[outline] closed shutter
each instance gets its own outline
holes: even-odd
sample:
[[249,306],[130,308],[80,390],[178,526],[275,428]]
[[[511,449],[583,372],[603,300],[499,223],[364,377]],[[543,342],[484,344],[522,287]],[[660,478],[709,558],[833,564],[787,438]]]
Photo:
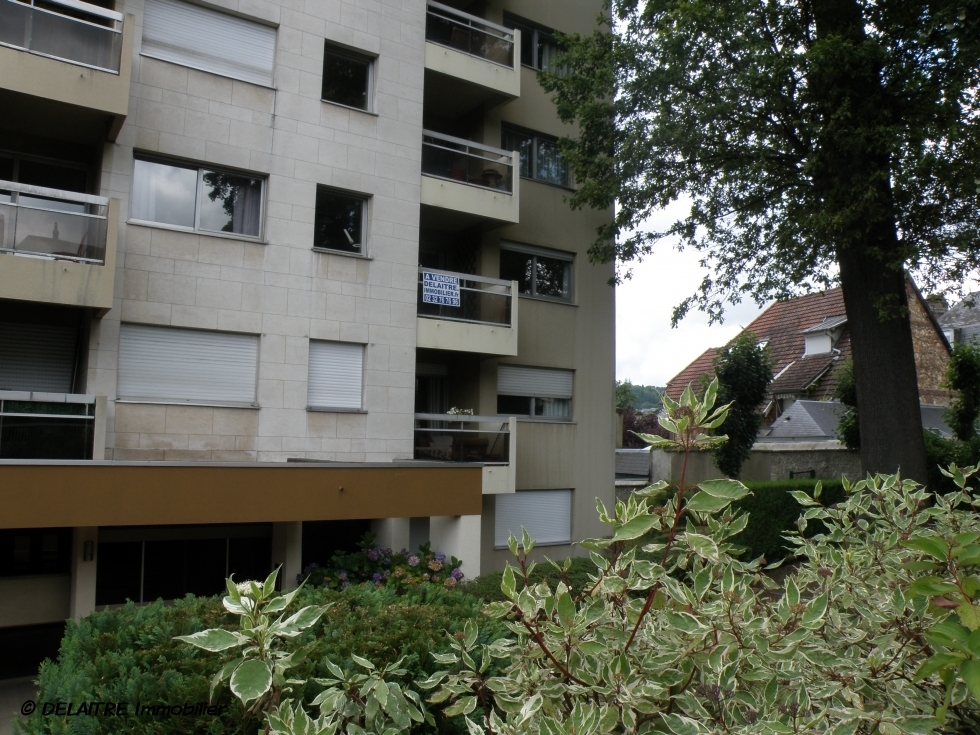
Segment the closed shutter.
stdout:
[[310,340],[310,348],[308,382],[308,406],[316,408],[362,409],[362,382],[364,346],[360,344]]
[[141,54],[236,79],[272,87],[276,32],[274,28],[178,0],[145,0]]
[[15,323],[0,323],[0,390],[33,391],[59,393],[72,393],[77,346],[77,330],[76,326]]
[[141,399],[213,404],[255,405],[259,341],[256,335],[128,324],[121,327],[119,350],[118,395],[120,399]]
[[539,544],[571,543],[571,512],[572,490],[545,490],[543,491],[524,491],[496,496],[495,523],[495,546],[502,547],[507,546],[508,536],[512,533],[520,539],[522,534],[522,528],[526,529],[534,541]]
[[545,397],[570,399],[572,396],[573,372],[569,370],[523,367],[508,365],[498,365],[497,395]]

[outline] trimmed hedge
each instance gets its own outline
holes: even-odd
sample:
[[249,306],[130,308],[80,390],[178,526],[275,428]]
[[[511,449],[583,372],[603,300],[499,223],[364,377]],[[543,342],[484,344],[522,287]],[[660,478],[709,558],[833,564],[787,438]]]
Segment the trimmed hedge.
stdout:
[[[172,639],[211,627],[233,627],[238,619],[224,612],[220,599],[187,597],[169,605],[160,601],[140,607],[130,603],[124,607],[92,614],[78,623],[69,623],[57,660],[43,662],[39,676],[38,710],[24,725],[15,725],[15,732],[43,735],[63,734],[110,735],[127,732],[155,735],[186,733],[254,735],[258,722],[242,723],[242,707],[224,685],[216,693],[215,704],[226,705],[223,715],[140,716],[132,713],[137,704],[176,704],[208,702],[210,678],[230,656],[213,655]],[[482,616],[480,599],[460,592],[427,585],[400,597],[391,589],[359,584],[341,592],[304,587],[291,607],[333,603],[320,622],[298,639],[301,644],[312,644],[307,661],[289,672],[298,678],[330,676],[324,664],[325,657],[343,667],[352,667],[352,652],[382,665],[405,656],[406,682],[425,679],[438,668],[430,654],[448,650],[448,634],[459,633],[468,619],[480,617],[481,635],[488,640],[504,634],[503,625]],[[129,706],[127,716],[43,716],[41,702],[82,702],[126,702]],[[413,733],[465,733],[461,721],[441,722],[437,730],[427,726],[413,728]],[[302,695],[309,702],[320,688],[312,683]]]
[[[501,592],[502,571],[483,575],[471,581],[462,583],[461,589],[465,592],[487,602],[502,601],[506,599]],[[574,557],[567,575],[569,583],[574,591],[580,591],[590,587],[589,574],[595,574],[596,567],[589,557]],[[553,589],[561,579],[561,575],[550,563],[542,562],[537,565],[531,575],[531,582],[535,585],[545,580]],[[557,560],[560,565],[563,560]]]

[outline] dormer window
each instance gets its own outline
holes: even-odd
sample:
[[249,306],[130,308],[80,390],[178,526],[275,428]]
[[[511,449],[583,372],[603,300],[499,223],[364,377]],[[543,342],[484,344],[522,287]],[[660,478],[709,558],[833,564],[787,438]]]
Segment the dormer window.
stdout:
[[846,324],[846,315],[825,318],[822,322],[803,331],[805,342],[804,357],[830,354],[833,350],[834,345],[840,337]]

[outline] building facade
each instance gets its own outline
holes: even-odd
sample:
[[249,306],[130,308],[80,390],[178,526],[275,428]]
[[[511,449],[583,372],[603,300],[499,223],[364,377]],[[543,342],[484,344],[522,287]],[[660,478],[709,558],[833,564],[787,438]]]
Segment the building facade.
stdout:
[[503,565],[506,534],[526,526],[560,558],[572,540],[603,533],[593,508],[597,495],[610,503],[613,472],[614,301],[610,267],[589,265],[586,250],[609,212],[571,211],[563,201],[574,184],[555,142],[567,133],[535,75],[555,63],[554,31],[590,33],[600,7],[596,0],[350,0],[291,3],[284,0],[133,0],[32,4],[0,0],[0,129],[0,489],[0,636],[16,637],[105,605],[208,593],[224,575],[255,576],[282,562],[285,582],[368,528],[394,548],[425,542],[463,559],[468,577]]

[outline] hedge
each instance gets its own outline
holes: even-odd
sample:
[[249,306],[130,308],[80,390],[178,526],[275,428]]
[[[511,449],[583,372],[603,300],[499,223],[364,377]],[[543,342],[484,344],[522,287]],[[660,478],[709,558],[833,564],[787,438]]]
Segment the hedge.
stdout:
[[[506,599],[503,595],[500,588],[502,577],[502,571],[483,575],[471,581],[463,583],[461,589],[465,592],[487,602],[502,601]],[[571,567],[567,573],[568,581],[574,591],[581,591],[588,588],[591,584],[589,578],[590,574],[595,574],[596,567],[589,557],[576,557],[571,559]],[[561,575],[550,563],[544,562],[538,564],[531,575],[532,585],[545,581],[553,588],[561,579]],[[556,560],[561,564],[564,560]]]
[[[224,686],[218,690],[214,703],[227,705],[222,715],[197,715],[157,716],[132,714],[136,704],[176,704],[208,702],[209,680],[226,659],[172,640],[174,636],[192,633],[210,627],[232,627],[237,619],[225,613],[218,598],[187,597],[167,605],[160,601],[144,606],[129,604],[121,608],[95,613],[77,623],[69,623],[57,660],[43,662],[39,676],[38,710],[25,724],[15,726],[15,732],[43,735],[61,734],[110,735],[127,732],[155,735],[186,733],[254,735],[258,723],[243,726],[241,706]],[[302,636],[298,642],[312,645],[306,662],[292,671],[299,678],[329,675],[323,662],[326,657],[345,668],[353,665],[350,659],[352,652],[381,664],[404,657],[408,682],[425,679],[437,669],[431,653],[448,650],[448,634],[460,633],[467,619],[480,617],[482,635],[488,639],[504,634],[503,625],[482,616],[480,599],[458,591],[426,586],[400,596],[391,589],[359,584],[341,592],[304,587],[293,604],[295,609],[308,604],[332,604],[320,623]],[[129,704],[127,716],[43,716],[41,702],[124,702]],[[437,730],[424,726],[413,729],[413,733],[465,733],[461,721],[440,722]],[[311,683],[303,698],[310,702],[318,687]]]

